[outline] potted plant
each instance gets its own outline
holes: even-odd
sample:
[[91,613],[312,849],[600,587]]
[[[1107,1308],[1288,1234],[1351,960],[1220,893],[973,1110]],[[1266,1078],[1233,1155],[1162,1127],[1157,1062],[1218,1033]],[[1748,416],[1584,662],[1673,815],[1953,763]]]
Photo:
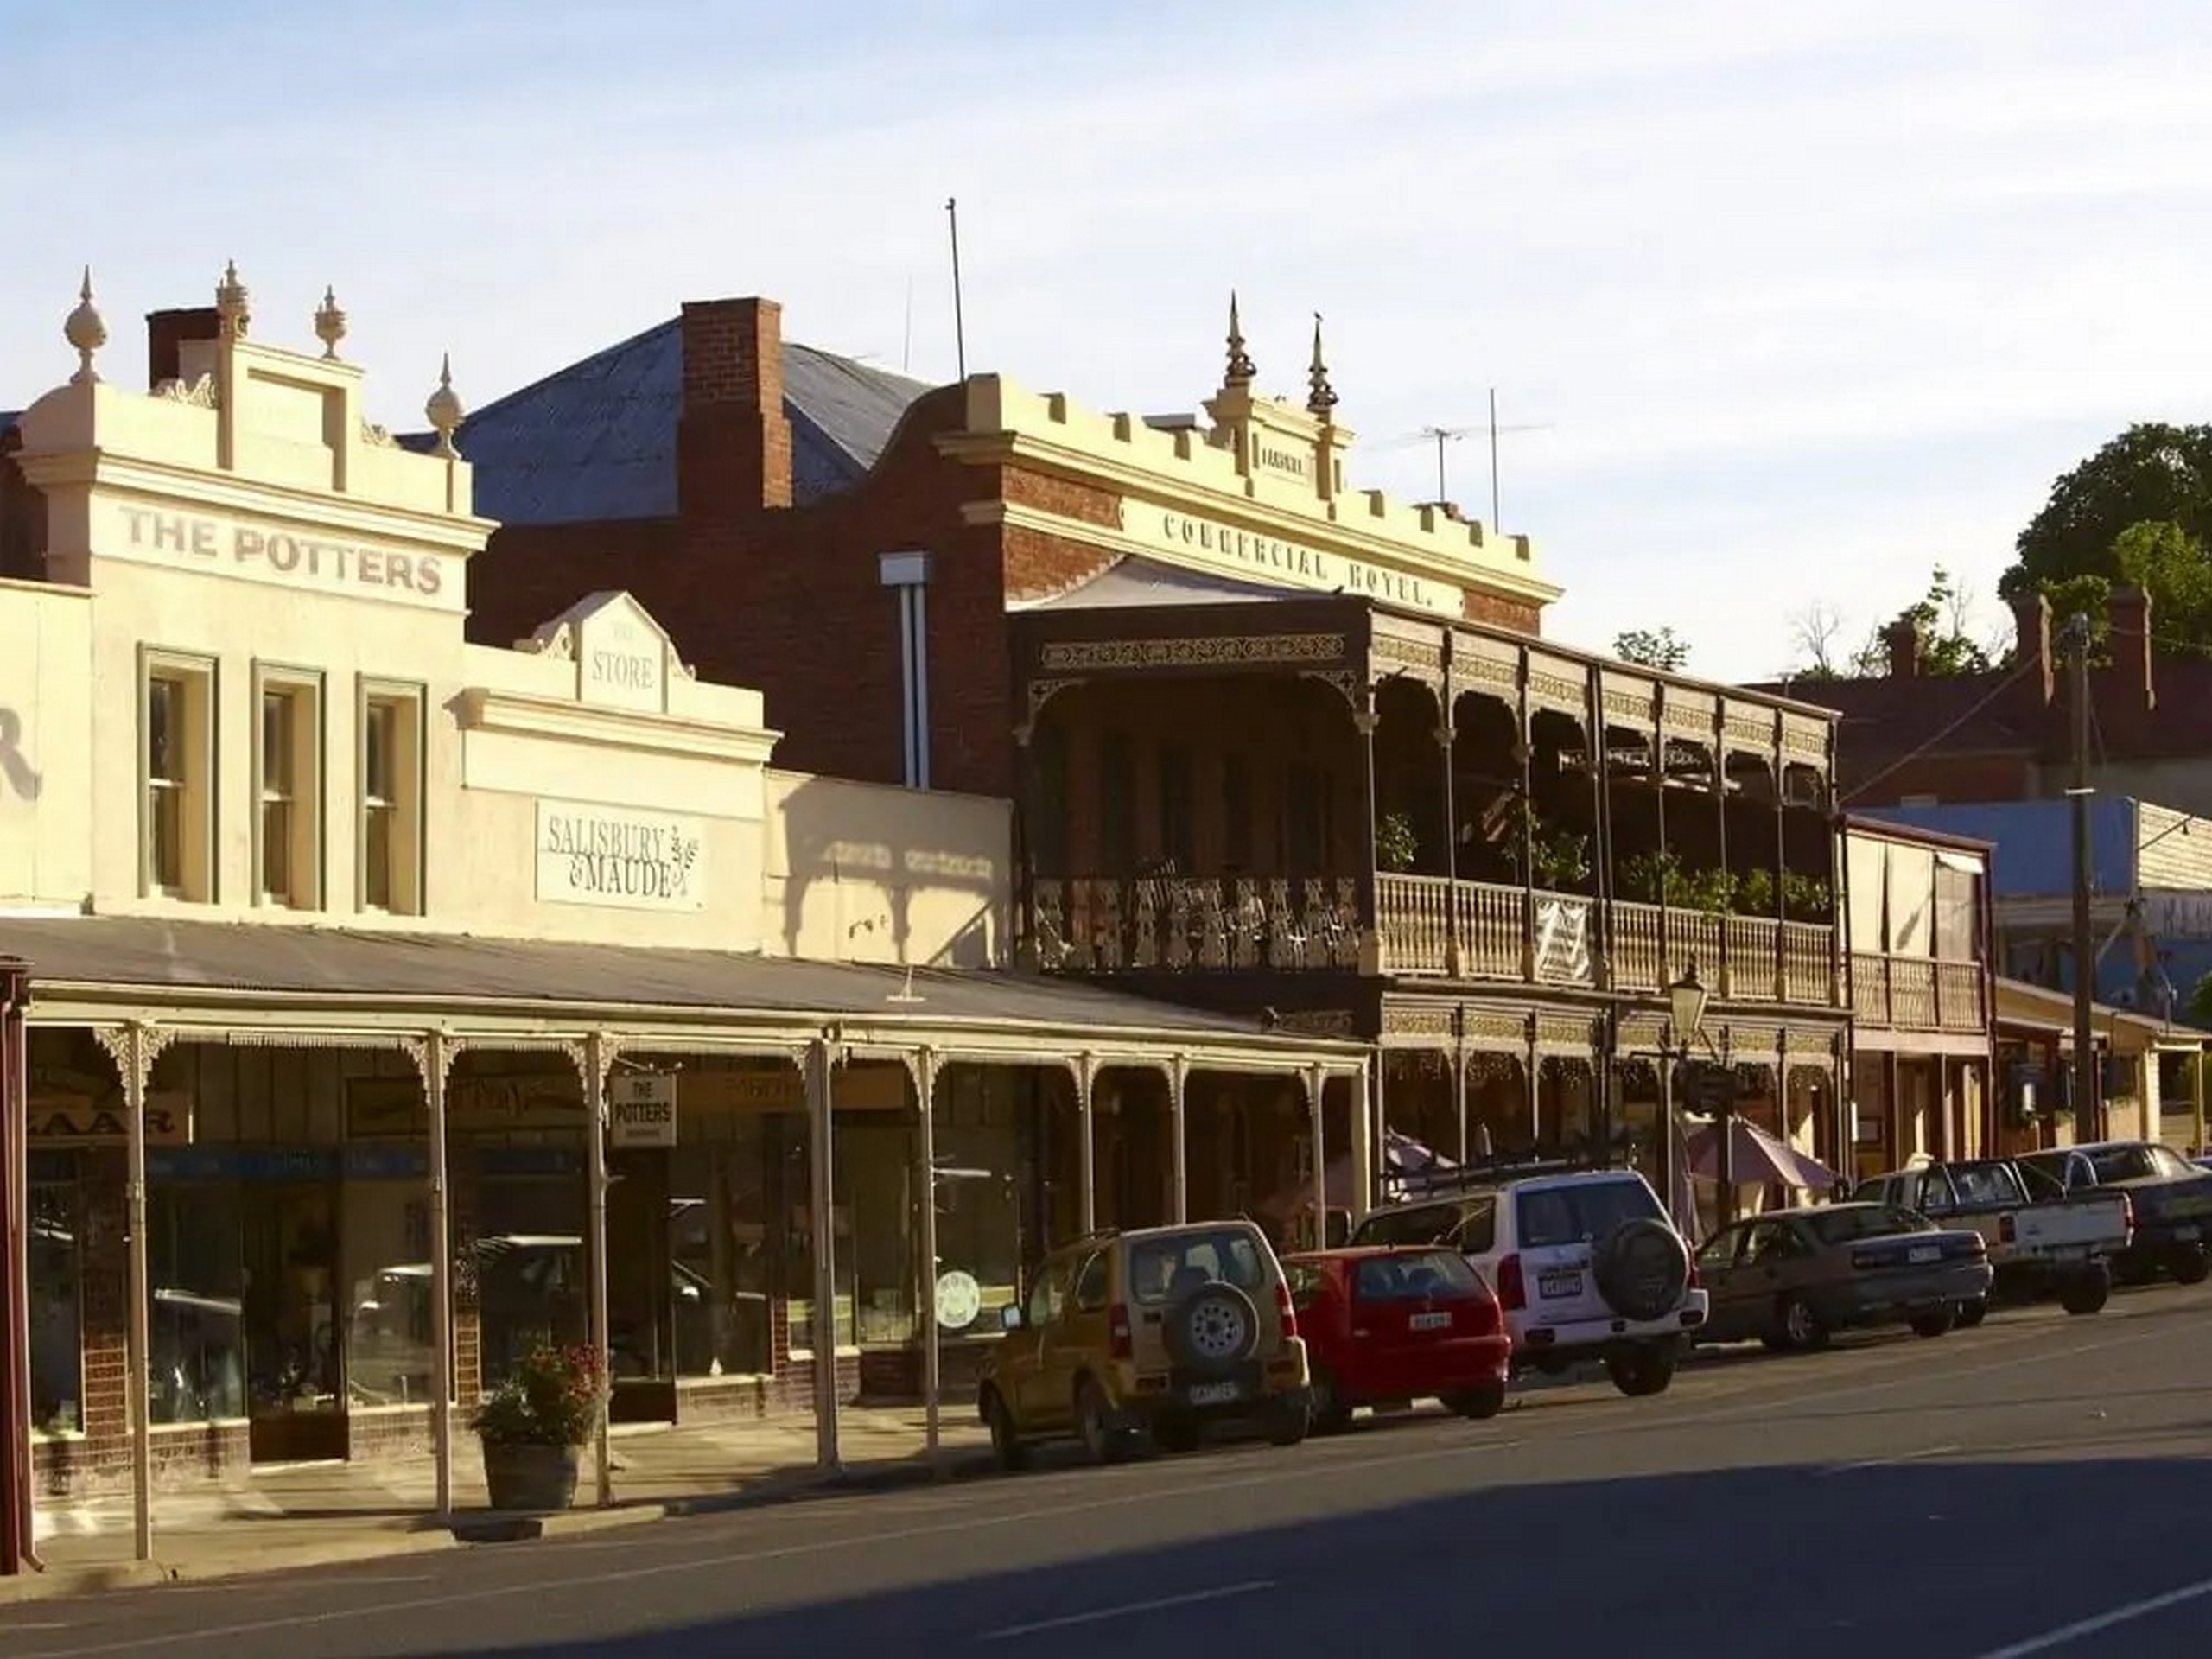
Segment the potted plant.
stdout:
[[1714,916],[1724,915],[1730,910],[1736,889],[1736,878],[1726,868],[1716,868],[1696,872],[1685,877],[1681,883],[1681,901],[1684,908]]
[[1764,867],[1754,867],[1737,878],[1732,899],[1737,914],[1773,920],[1777,912],[1777,886],[1774,873]]
[[574,1504],[580,1448],[594,1433],[603,1383],[596,1357],[590,1349],[541,1344],[524,1355],[505,1382],[480,1402],[471,1421],[481,1440],[490,1505],[496,1510],[530,1511],[563,1510]]
[[1651,904],[1676,902],[1681,896],[1682,880],[1678,855],[1669,849],[1638,854],[1622,861],[1619,872],[1621,890],[1633,901]]
[[1554,828],[1542,830],[1533,842],[1532,868],[1534,885],[1555,892],[1572,892],[1589,880],[1591,868],[1588,855],[1589,837]]
[[1827,883],[1816,878],[1791,872],[1783,876],[1783,896],[1786,911],[1791,919],[1815,924],[1833,921],[1833,898]]
[[1375,835],[1376,861],[1380,870],[1396,873],[1411,871],[1418,856],[1418,840],[1408,814],[1395,811],[1383,814],[1376,821]]

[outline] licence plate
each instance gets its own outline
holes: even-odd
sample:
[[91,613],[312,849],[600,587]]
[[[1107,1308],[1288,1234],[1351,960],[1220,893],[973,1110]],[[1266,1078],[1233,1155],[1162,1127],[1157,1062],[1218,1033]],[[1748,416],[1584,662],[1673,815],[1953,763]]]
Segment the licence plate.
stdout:
[[2189,1225],[2177,1228],[2173,1231],[2176,1239],[2182,1242],[2196,1242],[2202,1237],[2202,1229],[2195,1225]]
[[1913,1264],[1923,1264],[1940,1261],[1942,1254],[1940,1246],[1921,1246],[1910,1248],[1908,1252],[1908,1262]]
[[1408,1322],[1409,1329],[1415,1331],[1431,1331],[1449,1328],[1452,1321],[1452,1316],[1449,1311],[1439,1312],[1427,1312],[1410,1315]]
[[1213,1405],[1232,1402],[1238,1398],[1241,1392],[1239,1384],[1233,1381],[1192,1385],[1188,1391],[1188,1402],[1194,1407]]
[[1580,1296],[1583,1289],[1583,1277],[1580,1270],[1555,1270],[1539,1274],[1538,1288],[1540,1295],[1547,1300]]

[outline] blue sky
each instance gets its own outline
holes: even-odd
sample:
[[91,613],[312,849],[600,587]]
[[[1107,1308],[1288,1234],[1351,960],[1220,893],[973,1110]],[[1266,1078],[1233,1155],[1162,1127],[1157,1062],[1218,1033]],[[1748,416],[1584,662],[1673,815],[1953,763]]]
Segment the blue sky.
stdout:
[[[735,0],[391,0],[353,10],[240,0],[56,6],[0,0],[0,198],[11,203],[0,332],[0,408],[26,402],[71,367],[58,330],[89,260],[111,327],[111,378],[139,375],[143,312],[206,301],[227,257],[253,285],[259,333],[304,343],[324,283],[336,284],[379,419],[411,426],[446,348],[465,399],[480,404],[672,313],[683,299],[760,292],[783,299],[789,335],[939,380],[954,372],[944,200],[960,197],[969,362],[1102,408],[1192,408],[1217,378],[1226,291],[1236,285],[1263,384],[1300,391],[1311,312],[1322,311],[1360,485],[1433,495],[1432,426],[1477,428],[1498,387],[1503,442],[1503,516],[1567,590],[1549,631],[1593,645],[1625,626],[1672,623],[1716,677],[1762,677],[1789,662],[1793,615],[1825,601],[1857,635],[1913,598],[1941,561],[1986,596],[2053,477],[2131,418],[2212,418],[2212,9],[2185,0],[1815,4],[1470,0],[1024,7],[953,0],[803,7]],[[1487,455],[1477,435],[1451,445],[1452,493],[1487,517]]]

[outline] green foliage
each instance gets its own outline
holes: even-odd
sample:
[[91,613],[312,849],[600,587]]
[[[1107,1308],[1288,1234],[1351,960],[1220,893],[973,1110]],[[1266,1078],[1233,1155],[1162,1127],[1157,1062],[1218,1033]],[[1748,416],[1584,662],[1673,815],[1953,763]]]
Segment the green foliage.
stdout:
[[1554,828],[1541,830],[1534,839],[1532,852],[1533,884],[1554,892],[1573,892],[1586,885],[1592,872],[1589,855],[1590,837]]
[[1663,626],[1656,630],[1639,629],[1625,631],[1616,636],[1612,645],[1617,655],[1625,661],[1666,672],[1679,672],[1687,666],[1690,653],[1689,643],[1680,638],[1671,626]]
[[1785,872],[1783,879],[1784,911],[1790,920],[1815,923],[1827,923],[1834,919],[1833,895],[1827,882],[1795,872]]
[[543,1343],[524,1356],[507,1379],[479,1405],[471,1421],[475,1431],[487,1444],[578,1446],[590,1438],[596,1426],[596,1409],[601,1389],[601,1376],[594,1351],[582,1347],[557,1347]]
[[1751,917],[1774,918],[1777,912],[1776,877],[1773,871],[1763,867],[1755,867],[1737,876],[1732,904],[1738,913]]
[[1912,622],[1919,640],[1918,667],[1922,675],[1957,675],[1986,672],[1992,665],[1988,652],[1966,634],[1963,625],[1967,596],[1940,563],[1934,569],[1928,591],[1899,617]]
[[1383,814],[1376,822],[1375,834],[1376,855],[1379,869],[1399,874],[1412,870],[1418,857],[1418,839],[1408,815],[1401,811]]
[[2208,973],[2196,982],[2188,1004],[2192,1019],[2199,1025],[2212,1026],[2212,973]]
[[1736,879],[1728,870],[1716,868],[1697,871],[1682,878],[1677,901],[1685,908],[1710,915],[1723,915],[1729,912],[1735,899]]
[[1678,895],[1681,874],[1679,855],[1669,849],[1637,854],[1622,861],[1618,869],[1618,894],[1632,901],[1649,904],[1673,903]]

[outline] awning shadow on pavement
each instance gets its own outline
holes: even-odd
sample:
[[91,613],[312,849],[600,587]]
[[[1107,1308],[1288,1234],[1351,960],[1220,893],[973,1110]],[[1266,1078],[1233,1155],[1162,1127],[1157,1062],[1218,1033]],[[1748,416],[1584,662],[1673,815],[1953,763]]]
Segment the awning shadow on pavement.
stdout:
[[[534,1655],[548,1659],[658,1659],[680,1653],[734,1656],[830,1653],[1229,1656],[1286,1649],[1319,1655],[1481,1650],[1859,1658],[1875,1653],[1966,1659],[2208,1578],[2212,1564],[2202,1545],[2212,1463],[2201,1456],[1950,1462],[1901,1444],[1887,1457],[1500,1487],[1100,1554],[1102,1516],[1084,1515],[1080,1483],[1057,1484],[1033,1512],[905,1531],[891,1518],[880,1548],[709,1556],[634,1587],[545,1586],[543,1605],[488,1606],[467,1627],[500,1637],[382,1642],[381,1659]],[[2212,1586],[2204,1598],[2113,1631],[2114,1646],[2068,1648],[2069,1657],[2124,1652],[2136,1659],[2201,1653]],[[717,1617],[708,1609],[734,1601],[760,1610]],[[855,1578],[907,1580],[856,1588]]]

